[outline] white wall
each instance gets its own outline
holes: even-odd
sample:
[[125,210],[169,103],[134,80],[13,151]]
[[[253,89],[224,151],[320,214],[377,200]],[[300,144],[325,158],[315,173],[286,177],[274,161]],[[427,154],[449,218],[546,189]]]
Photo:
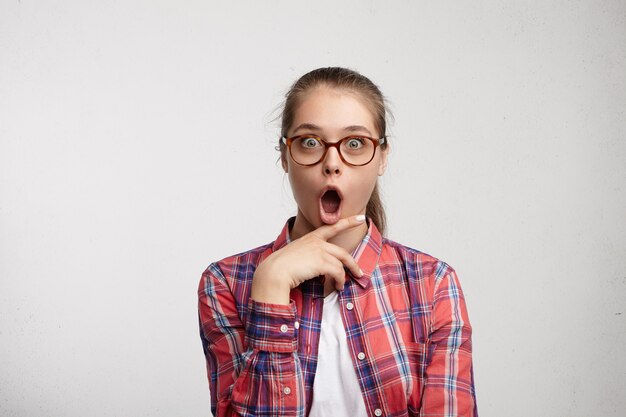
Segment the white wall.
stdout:
[[289,84],[304,72],[320,66],[341,65],[357,69],[377,82],[391,100],[396,117],[389,170],[382,183],[390,221],[389,237],[443,259],[457,269],[467,297],[473,325],[477,392],[481,416],[623,416],[626,412],[626,221],[626,4],[622,1],[531,2],[291,1],[258,2],[40,1],[20,0],[0,3],[0,416],[208,416],[209,394],[196,317],[196,291],[201,272],[212,261],[272,241],[295,208],[288,181],[276,163],[276,108]]

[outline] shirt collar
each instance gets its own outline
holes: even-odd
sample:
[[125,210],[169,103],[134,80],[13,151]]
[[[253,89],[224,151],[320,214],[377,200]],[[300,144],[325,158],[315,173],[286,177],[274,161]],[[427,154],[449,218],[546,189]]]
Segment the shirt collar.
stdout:
[[[363,277],[355,277],[348,271],[349,276],[364,288],[368,286],[373,272],[376,267],[380,256],[381,250],[382,237],[378,229],[369,216],[365,218],[368,224],[368,231],[357,247],[352,253],[353,258],[354,258],[363,272]],[[291,242],[289,231],[295,221],[296,217],[294,216],[288,219],[279,235],[275,241],[272,248],[272,252],[277,251]]]

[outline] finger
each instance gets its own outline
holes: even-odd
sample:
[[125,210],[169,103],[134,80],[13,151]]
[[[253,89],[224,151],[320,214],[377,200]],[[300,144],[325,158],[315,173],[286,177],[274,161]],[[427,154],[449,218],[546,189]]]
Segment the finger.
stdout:
[[340,281],[336,280],[335,281],[335,286],[336,290],[341,291],[344,289],[345,283],[345,276],[344,274],[344,279]]
[[345,230],[358,226],[362,225],[365,221],[365,215],[356,215],[340,219],[335,224],[329,225],[324,225],[312,232],[322,239],[327,240],[335,236]]
[[342,290],[344,287],[346,278],[345,275],[345,271],[342,264],[338,260],[338,259],[331,255],[326,255],[325,260],[326,269],[324,274],[328,280],[328,278],[333,279],[335,283],[335,288],[338,290]]
[[323,248],[329,253],[336,258],[351,271],[353,275],[360,278],[363,274],[358,264],[351,254],[343,248],[328,242],[324,242]]

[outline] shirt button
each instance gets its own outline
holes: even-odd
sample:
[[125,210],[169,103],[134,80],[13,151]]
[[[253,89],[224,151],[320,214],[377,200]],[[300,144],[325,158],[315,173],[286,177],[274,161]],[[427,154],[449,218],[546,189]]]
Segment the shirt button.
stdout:
[[286,324],[282,324],[284,325],[281,325],[280,330],[281,332],[286,333],[288,330],[288,326]]
[[294,324],[294,328],[297,329],[299,329],[300,324],[299,323],[297,320]]
[[348,302],[346,305],[347,310],[353,310],[354,306],[352,302]]
[[363,352],[359,352],[357,356],[359,360],[364,360],[365,358],[365,353]]
[[285,395],[289,395],[291,393],[291,389],[289,387],[285,387],[283,390],[283,391]]
[[380,409],[376,409],[374,412],[375,416],[376,416],[380,417],[382,414],[382,410]]

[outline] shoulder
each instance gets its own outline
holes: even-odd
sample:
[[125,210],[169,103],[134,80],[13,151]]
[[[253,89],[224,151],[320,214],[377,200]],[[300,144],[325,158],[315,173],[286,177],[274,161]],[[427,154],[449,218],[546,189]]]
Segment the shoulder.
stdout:
[[258,264],[270,254],[272,250],[273,242],[242,252],[235,254],[213,262],[206,268],[202,275],[202,281],[219,279],[230,286],[238,282],[251,280]]
[[403,269],[403,273],[411,280],[415,280],[419,281],[426,280],[436,283],[441,280],[446,276],[455,273],[454,269],[446,262],[434,256],[414,248],[399,243],[387,238],[382,238],[381,256],[379,262],[381,270],[392,267],[397,268],[399,267]]
[[198,288],[200,310],[208,308],[217,311],[219,315],[235,314],[244,318],[251,288],[252,281],[256,268],[261,261],[272,252],[273,242],[222,259],[209,264],[202,274]]

